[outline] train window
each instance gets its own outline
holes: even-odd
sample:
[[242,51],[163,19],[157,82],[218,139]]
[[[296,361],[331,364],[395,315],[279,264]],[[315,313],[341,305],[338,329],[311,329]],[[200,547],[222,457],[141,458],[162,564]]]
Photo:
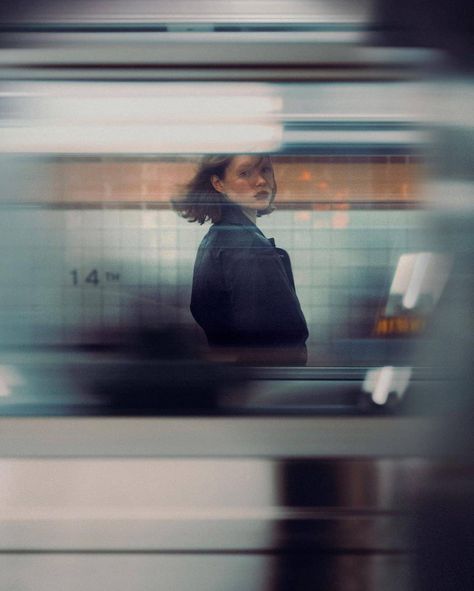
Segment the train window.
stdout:
[[[415,82],[269,84],[120,82],[6,82],[2,85],[3,125],[1,166],[3,170],[1,247],[7,262],[2,273],[1,344],[6,352],[27,350],[55,355],[89,355],[88,359],[190,360],[233,367],[286,369],[286,377],[298,375],[312,380],[318,371],[346,368],[361,386],[369,367],[412,367],[415,344],[422,337],[450,270],[450,259],[439,253],[427,226],[429,211],[422,186],[427,167],[423,133],[419,125],[422,90]],[[254,271],[261,277],[237,298],[236,276],[223,273],[221,291],[201,293],[201,312],[190,309],[196,253],[211,224],[190,223],[174,210],[206,155],[231,154],[230,161],[243,161],[251,183],[262,183],[266,200],[275,187],[274,213],[249,222],[267,246],[262,251],[289,252],[292,270],[281,259],[274,269],[271,256],[251,270],[253,258],[244,261],[241,280]],[[239,310],[239,330],[230,315],[230,305]],[[287,273],[284,287],[274,279],[279,272]],[[294,354],[294,343],[306,348],[304,354]],[[284,295],[294,281],[295,296]],[[224,190],[214,193],[234,203]],[[89,383],[79,390],[92,393]],[[221,252],[212,264],[221,265]],[[219,174],[225,182],[226,164]]]

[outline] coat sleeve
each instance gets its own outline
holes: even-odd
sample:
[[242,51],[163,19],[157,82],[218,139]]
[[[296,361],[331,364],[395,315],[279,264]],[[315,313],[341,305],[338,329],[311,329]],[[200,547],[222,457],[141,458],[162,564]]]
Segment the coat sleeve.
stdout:
[[222,265],[226,285],[230,298],[231,317],[230,322],[235,338],[243,344],[259,346],[280,346],[304,344],[308,335],[307,326],[297,296],[286,271],[279,252],[273,247],[256,246],[243,248],[226,248],[221,251]]

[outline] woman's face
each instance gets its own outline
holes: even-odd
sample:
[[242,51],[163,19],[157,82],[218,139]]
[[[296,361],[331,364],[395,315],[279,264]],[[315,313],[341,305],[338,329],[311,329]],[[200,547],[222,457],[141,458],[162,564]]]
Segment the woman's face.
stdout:
[[245,209],[256,211],[265,209],[270,205],[276,190],[276,186],[272,164],[269,157],[265,157],[249,155],[238,155],[233,158],[225,171],[224,177],[220,178],[215,175],[210,179],[216,190],[226,195],[229,200]]

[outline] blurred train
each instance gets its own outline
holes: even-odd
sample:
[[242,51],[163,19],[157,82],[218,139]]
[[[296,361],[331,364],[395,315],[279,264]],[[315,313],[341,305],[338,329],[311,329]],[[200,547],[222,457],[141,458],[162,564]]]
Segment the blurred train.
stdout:
[[[443,19],[435,18],[425,38],[412,42],[418,19],[398,21],[384,2],[182,2],[39,3],[35,10],[6,2],[0,13],[0,248],[2,255],[0,282],[0,587],[22,591],[63,588],[271,590],[307,589],[371,591],[441,589],[444,579],[461,585],[468,579],[466,491],[472,484],[472,466],[466,459],[470,448],[472,320],[472,170],[473,120],[467,106],[473,94],[463,28],[453,51],[448,37],[437,47],[432,35]],[[203,154],[262,153],[271,155],[278,187],[275,212],[258,221],[259,228],[291,253],[296,286],[310,331],[307,365],[215,362],[188,308],[196,249],[207,229],[181,219],[171,207]],[[431,537],[439,508],[445,510],[447,537]],[[452,570],[428,559],[448,552]],[[460,547],[456,557],[448,550],[456,541]],[[470,11],[461,1],[454,8]]]

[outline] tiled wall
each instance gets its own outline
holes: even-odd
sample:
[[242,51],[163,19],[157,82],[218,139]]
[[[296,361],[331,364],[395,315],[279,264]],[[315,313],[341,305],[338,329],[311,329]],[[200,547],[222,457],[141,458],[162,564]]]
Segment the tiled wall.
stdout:
[[[28,207],[2,210],[0,220],[0,246],[3,254],[0,281],[0,344],[75,343],[100,337],[101,331],[134,324],[148,325],[172,322],[194,326],[189,308],[192,268],[197,247],[207,228],[183,220],[172,211],[143,204],[138,207],[109,208],[105,207],[66,209],[62,208]],[[422,211],[370,209],[317,211],[300,209],[278,211],[259,220],[259,227],[290,253],[298,292],[311,332],[309,347],[316,362],[327,363],[341,346],[357,347],[357,343],[371,336],[377,308],[384,303],[399,256],[403,253],[423,250],[427,245],[426,213]],[[354,350],[355,357],[363,355],[360,347]]]

